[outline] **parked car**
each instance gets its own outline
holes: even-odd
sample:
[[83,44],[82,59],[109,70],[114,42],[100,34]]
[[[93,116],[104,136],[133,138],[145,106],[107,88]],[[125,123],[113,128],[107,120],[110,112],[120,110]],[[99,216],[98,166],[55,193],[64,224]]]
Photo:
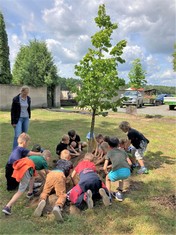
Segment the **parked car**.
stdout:
[[133,105],[137,107],[138,108],[143,106],[143,94],[142,96],[141,92],[134,90],[128,90],[120,97],[122,98],[122,102],[121,107],[123,107],[123,105],[130,106],[128,105]]
[[164,104],[164,97],[172,97],[172,95],[168,94],[160,94],[156,97],[155,102],[157,104]]

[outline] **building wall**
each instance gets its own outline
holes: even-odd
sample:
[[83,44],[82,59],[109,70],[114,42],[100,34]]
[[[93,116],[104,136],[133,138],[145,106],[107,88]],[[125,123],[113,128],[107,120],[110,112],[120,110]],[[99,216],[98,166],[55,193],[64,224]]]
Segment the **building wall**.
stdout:
[[[0,110],[10,110],[12,102],[13,97],[19,94],[22,86],[8,85],[0,84]],[[47,96],[47,87],[34,88],[29,86],[30,90],[29,96],[30,96],[32,101],[31,106],[33,108],[46,108],[48,107]],[[62,91],[60,90],[60,86],[58,86],[55,88],[54,99],[54,107],[56,107],[56,108],[61,106],[61,100],[68,100],[68,91]],[[119,92],[118,90],[118,96],[113,98],[113,102],[114,101],[120,98],[120,95],[124,93],[124,90],[120,90]],[[77,94],[73,93],[72,94],[72,98],[71,100],[75,98]]]
[[[0,110],[9,110],[11,107],[13,97],[19,94],[22,86],[6,85],[4,85],[0,84]],[[29,96],[31,97],[31,107],[34,108],[46,108],[47,106],[47,87],[34,88],[29,86],[30,90]],[[54,100],[55,107],[59,107],[60,105],[60,87],[56,87],[55,91],[55,95]]]

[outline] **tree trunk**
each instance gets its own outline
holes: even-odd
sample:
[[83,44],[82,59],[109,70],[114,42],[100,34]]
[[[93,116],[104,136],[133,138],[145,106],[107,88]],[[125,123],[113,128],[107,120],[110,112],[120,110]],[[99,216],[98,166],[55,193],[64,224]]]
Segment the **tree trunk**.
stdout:
[[55,86],[49,86],[51,87],[47,87],[47,107],[49,108],[53,108],[55,105],[54,96],[55,90]]
[[88,152],[92,152],[95,144],[94,136],[94,132],[95,120],[96,109],[92,109],[92,118],[91,123],[90,134],[90,138],[88,148]]

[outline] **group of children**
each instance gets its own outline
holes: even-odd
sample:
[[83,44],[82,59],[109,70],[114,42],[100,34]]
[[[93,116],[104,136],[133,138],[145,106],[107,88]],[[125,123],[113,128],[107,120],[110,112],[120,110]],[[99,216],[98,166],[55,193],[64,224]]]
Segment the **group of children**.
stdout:
[[[39,203],[34,212],[34,216],[38,217],[42,215],[48,197],[54,189],[57,197],[53,211],[56,221],[63,221],[62,212],[64,205],[67,200],[81,210],[86,207],[92,209],[96,200],[102,199],[104,205],[107,206],[111,205],[113,196],[119,201],[123,201],[123,181],[130,177],[133,168],[138,161],[140,168],[138,171],[139,174],[147,173],[147,169],[144,165],[143,156],[149,141],[142,133],[132,128],[128,122],[125,121],[120,123],[119,127],[123,132],[127,133],[128,140],[120,140],[115,137],[104,137],[100,134],[95,137],[97,145],[95,149],[91,152],[87,152],[75,168],[73,167],[72,158],[79,155],[83,148],[87,146],[87,142],[81,142],[79,135],[73,130],[69,131],[68,134],[63,136],[61,141],[56,148],[56,152],[59,156],[59,159],[56,163],[54,170],[48,170],[48,161],[50,160],[51,154],[49,150],[39,151],[34,152],[27,149],[30,138],[28,134],[24,133],[21,134],[18,139],[18,145],[12,152],[7,163],[6,168],[7,190],[14,190],[18,185],[18,190],[2,210],[7,215],[11,215],[11,208],[21,195],[29,188],[27,195],[28,199],[33,196],[33,189],[36,172],[44,169],[46,174],[45,182],[42,193],[40,195]],[[74,186],[69,192],[66,192],[66,179],[70,177]],[[117,192],[111,192],[111,182],[115,182],[120,181]],[[100,178],[97,172],[97,169],[103,169],[105,175],[105,183]]]
[[68,134],[64,134],[59,144],[57,145],[56,150],[56,154],[59,155],[65,149],[69,150],[71,157],[75,157],[80,155],[81,151],[87,146],[87,144],[86,142],[82,142],[79,135],[77,134],[75,130],[72,130],[68,131]]

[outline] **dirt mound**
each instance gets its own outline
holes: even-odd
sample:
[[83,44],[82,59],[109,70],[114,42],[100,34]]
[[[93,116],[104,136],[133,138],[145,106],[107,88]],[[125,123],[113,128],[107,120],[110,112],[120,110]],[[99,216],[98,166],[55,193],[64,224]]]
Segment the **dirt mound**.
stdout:
[[173,195],[165,196],[155,196],[150,199],[152,200],[158,203],[158,204],[163,206],[167,208],[175,210],[176,208],[176,198],[174,194]]

